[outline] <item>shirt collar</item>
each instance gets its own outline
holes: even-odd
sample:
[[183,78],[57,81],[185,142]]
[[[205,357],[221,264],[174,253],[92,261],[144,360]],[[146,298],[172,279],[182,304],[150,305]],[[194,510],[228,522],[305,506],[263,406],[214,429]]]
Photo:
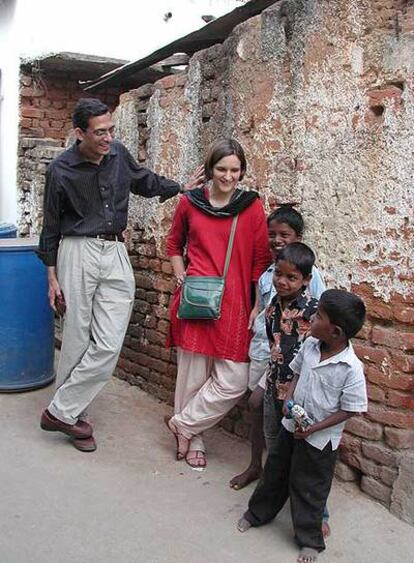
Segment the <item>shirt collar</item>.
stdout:
[[[356,356],[351,342],[349,342],[347,347],[341,352],[331,357],[321,361],[316,367],[323,365],[345,363],[352,367],[355,364]],[[320,358],[320,341],[317,339],[312,337],[308,337],[314,340],[313,344]]]
[[[86,160],[80,151],[79,148],[80,141],[78,140],[72,144],[70,148],[66,152],[65,157],[66,161],[70,166],[75,167],[80,164],[84,162],[91,163]],[[118,154],[116,143],[112,141],[110,148],[110,153],[104,156],[103,163],[109,158],[114,156]]]
[[295,308],[301,310],[305,308],[309,300],[309,298],[305,289],[295,298],[291,301],[287,307],[282,307],[281,299],[277,294],[277,301],[279,306],[282,311],[286,309],[290,310]]

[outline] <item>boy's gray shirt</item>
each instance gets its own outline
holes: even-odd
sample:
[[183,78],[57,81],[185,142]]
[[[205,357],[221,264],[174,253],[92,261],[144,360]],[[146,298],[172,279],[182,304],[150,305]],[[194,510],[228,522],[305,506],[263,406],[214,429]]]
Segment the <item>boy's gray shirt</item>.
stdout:
[[[308,337],[291,363],[290,367],[294,373],[299,375],[293,398],[294,402],[302,406],[313,421],[318,423],[340,410],[352,412],[367,412],[367,398],[365,378],[362,364],[355,354],[351,343],[340,353],[320,362],[320,341],[313,337]],[[345,424],[344,422],[316,432],[307,437],[306,441],[321,451],[331,441],[333,451],[338,448]],[[284,417],[282,421],[283,426],[290,432],[294,432],[295,428],[294,420]]]

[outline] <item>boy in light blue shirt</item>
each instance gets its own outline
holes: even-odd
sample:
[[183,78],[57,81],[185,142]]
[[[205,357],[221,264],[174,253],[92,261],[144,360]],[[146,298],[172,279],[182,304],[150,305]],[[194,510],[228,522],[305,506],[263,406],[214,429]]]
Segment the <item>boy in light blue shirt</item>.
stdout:
[[[265,324],[265,309],[276,293],[272,282],[275,265],[278,255],[285,246],[292,243],[301,241],[304,229],[304,222],[300,213],[294,209],[292,204],[283,204],[270,214],[267,220],[268,229],[269,245],[274,263],[263,273],[258,282],[260,298],[259,304],[260,311],[255,321],[254,332],[249,351],[250,362],[249,375],[249,388],[251,392],[248,403],[252,415],[251,438],[251,459],[248,467],[245,471],[231,479],[230,486],[236,490],[242,489],[251,482],[257,480],[262,475],[262,458],[265,442],[265,437],[263,433],[263,402],[265,395],[265,388],[266,372],[270,358],[270,349]],[[312,270],[312,276],[308,287],[310,295],[318,299],[326,288],[318,269],[314,266]],[[265,399],[265,407],[269,417],[275,416],[273,402]],[[271,447],[271,441],[272,437],[270,432],[266,440],[267,448]],[[273,428],[274,424],[266,426]]]

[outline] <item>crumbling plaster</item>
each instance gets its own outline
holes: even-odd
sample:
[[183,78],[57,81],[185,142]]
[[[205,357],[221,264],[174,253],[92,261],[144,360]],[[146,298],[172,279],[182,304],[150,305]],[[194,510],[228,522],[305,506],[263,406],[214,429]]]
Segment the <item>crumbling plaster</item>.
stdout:
[[[158,171],[183,181],[201,160],[208,144],[218,136],[233,135],[241,141],[246,150],[249,167],[243,186],[260,190],[267,205],[277,201],[298,201],[306,223],[306,239],[316,251],[319,265],[323,270],[329,284],[344,287],[368,282],[376,294],[387,299],[393,292],[404,295],[412,292],[413,237],[413,136],[414,114],[413,91],[414,38],[411,32],[396,34],[392,28],[381,29],[375,1],[290,1],[277,3],[262,14],[238,26],[224,44],[196,54],[191,60],[184,88],[164,88],[162,80],[150,101],[147,117],[150,132],[148,165]],[[151,229],[158,243],[164,239],[173,203],[166,204],[164,214],[154,201],[131,204],[132,219]],[[210,103],[204,93],[213,82],[216,91],[214,112],[207,120],[203,116]],[[377,90],[386,93],[372,111],[372,98]]]

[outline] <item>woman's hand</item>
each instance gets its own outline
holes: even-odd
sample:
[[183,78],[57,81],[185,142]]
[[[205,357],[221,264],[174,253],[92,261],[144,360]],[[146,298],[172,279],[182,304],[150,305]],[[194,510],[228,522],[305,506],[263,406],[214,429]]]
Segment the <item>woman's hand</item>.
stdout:
[[205,180],[205,176],[204,165],[200,165],[200,166],[196,168],[192,175],[190,177],[187,183],[183,185],[182,190],[184,193],[193,189],[197,187],[202,184]]
[[248,328],[248,330],[253,330],[254,325],[257,315],[258,317],[259,312],[259,308],[255,306],[252,310],[249,317]]

